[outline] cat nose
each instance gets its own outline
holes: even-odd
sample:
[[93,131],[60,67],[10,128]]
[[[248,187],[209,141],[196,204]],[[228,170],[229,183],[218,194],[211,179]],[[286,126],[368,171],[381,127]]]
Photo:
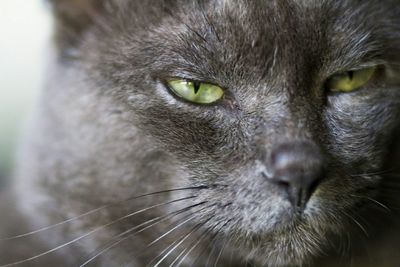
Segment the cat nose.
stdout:
[[284,191],[289,200],[296,209],[304,210],[311,196],[318,186],[322,179],[324,174],[324,161],[323,156],[319,149],[315,144],[308,142],[296,142],[292,143],[287,143],[277,146],[270,155],[268,165],[268,173],[263,175],[270,181],[280,186]]

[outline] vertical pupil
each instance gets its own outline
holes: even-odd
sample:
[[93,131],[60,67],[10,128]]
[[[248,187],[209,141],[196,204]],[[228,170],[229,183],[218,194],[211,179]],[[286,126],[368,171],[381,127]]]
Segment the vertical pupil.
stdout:
[[350,80],[353,80],[354,75],[354,71],[349,71],[348,74],[348,78],[349,76]]
[[200,82],[195,82],[197,81],[193,82],[194,90],[195,94],[197,94],[200,88]]

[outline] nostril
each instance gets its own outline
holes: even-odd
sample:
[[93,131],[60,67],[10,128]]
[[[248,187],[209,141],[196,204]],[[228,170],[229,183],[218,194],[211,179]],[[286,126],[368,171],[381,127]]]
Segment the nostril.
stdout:
[[272,178],[266,173],[268,172],[262,171],[261,173],[263,177],[264,178],[268,180]]
[[285,181],[277,181],[276,184],[282,188],[287,189],[289,189],[290,185],[290,183]]
[[274,184],[280,188],[285,190],[285,191],[289,192],[290,186],[291,188],[290,182],[287,181],[283,179],[278,179],[274,178],[263,172],[262,175],[265,179]]
[[324,158],[318,147],[314,143],[301,142],[299,143],[289,143],[279,146],[271,152],[268,164],[269,170],[271,174],[267,176],[268,180],[283,189],[292,203],[297,208],[304,209],[310,198],[319,185],[324,174],[323,165],[324,167]]
[[317,178],[312,181],[308,187],[308,188],[307,192],[308,191],[310,196],[309,197],[313,196],[312,195],[316,190],[320,184],[323,178],[322,174],[317,177]]

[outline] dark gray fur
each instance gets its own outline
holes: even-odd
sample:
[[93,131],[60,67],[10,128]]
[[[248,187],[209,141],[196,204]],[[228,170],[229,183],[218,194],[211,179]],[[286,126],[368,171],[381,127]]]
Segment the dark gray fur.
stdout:
[[[23,146],[14,189],[16,202],[30,230],[76,216],[105,204],[149,192],[189,186],[206,186],[202,189],[173,192],[130,201],[29,238],[34,243],[24,256],[12,257],[12,253],[3,253],[0,264],[23,259],[39,253],[37,242],[49,249],[136,210],[181,197],[195,195],[194,199],[155,209],[107,228],[60,252],[63,256],[56,266],[79,266],[89,253],[123,231],[148,219],[203,201],[207,203],[193,209],[199,215],[156,245],[146,249],[147,244],[170,229],[168,221],[125,241],[93,261],[93,266],[145,266],[173,241],[200,223],[205,223],[193,236],[198,239],[208,230],[207,238],[185,259],[184,266],[205,266],[209,253],[213,264],[221,250],[218,266],[299,266],[309,264],[313,266],[399,266],[400,231],[397,217],[399,187],[395,146],[400,110],[400,2],[396,0],[299,0],[209,1],[147,0],[74,1],[52,0],[57,19],[56,43],[53,63],[49,69],[49,81]],[[297,213],[276,185],[269,183],[262,175],[271,152],[278,145],[304,141],[320,149],[326,164],[325,178],[310,200],[303,214]],[[170,94],[163,84],[168,77],[182,77],[217,84],[226,89],[226,98],[216,105],[198,106],[182,102]],[[371,64],[380,66],[379,74],[366,88],[350,93],[328,93],[324,88],[325,81],[333,74]],[[26,265],[51,266],[48,255]],[[169,256],[161,266],[167,266],[190,241]],[[7,246],[16,252],[21,239]],[[24,232],[20,229],[8,234]],[[202,251],[203,256],[193,262]],[[389,212],[380,203],[387,205]]]

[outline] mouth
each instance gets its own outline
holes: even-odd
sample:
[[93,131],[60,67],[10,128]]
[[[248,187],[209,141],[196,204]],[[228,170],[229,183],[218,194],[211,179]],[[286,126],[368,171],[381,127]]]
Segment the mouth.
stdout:
[[224,235],[232,241],[228,246],[235,251],[237,247],[241,250],[234,252],[263,266],[267,262],[269,266],[286,266],[289,264],[301,265],[308,260],[320,255],[327,248],[328,240],[335,234],[339,234],[341,227],[337,217],[335,221],[329,215],[321,211],[323,203],[320,203],[319,197],[313,195],[307,203],[304,208],[293,207],[291,203],[286,200],[281,200],[280,203],[272,213],[268,207],[263,211],[259,209],[251,211],[250,207],[246,212],[241,205],[243,217],[239,218],[231,215],[234,214],[235,203],[228,207],[232,210],[227,214],[231,214],[230,221],[225,227]]

